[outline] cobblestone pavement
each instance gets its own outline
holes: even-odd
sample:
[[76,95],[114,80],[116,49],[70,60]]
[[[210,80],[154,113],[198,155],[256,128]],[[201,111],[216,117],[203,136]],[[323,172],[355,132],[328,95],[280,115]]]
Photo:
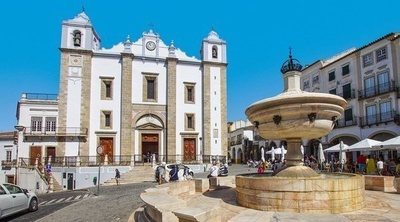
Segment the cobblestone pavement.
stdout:
[[[140,194],[147,188],[155,186],[156,182],[144,182],[142,183],[138,183],[115,186],[104,186],[100,187],[100,196],[95,196],[93,195],[86,198],[81,201],[77,202],[55,212],[36,221],[40,222],[52,222],[56,221],[69,222],[104,221],[127,221],[132,212],[136,209],[142,206],[143,203],[140,198]],[[90,190],[92,193],[96,193],[96,189],[94,188]]]

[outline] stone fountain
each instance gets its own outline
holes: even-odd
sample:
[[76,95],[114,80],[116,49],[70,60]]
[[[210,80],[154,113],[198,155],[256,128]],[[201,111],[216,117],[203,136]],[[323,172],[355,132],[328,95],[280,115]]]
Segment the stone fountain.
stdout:
[[304,92],[300,88],[300,79],[302,67],[298,61],[292,58],[291,53],[281,69],[284,80],[284,92],[274,97],[261,100],[249,106],[246,111],[249,120],[253,122],[257,128],[260,135],[266,139],[287,140],[286,168],[281,171],[274,176],[262,176],[249,174],[236,176],[236,196],[238,204],[247,207],[260,210],[286,211],[297,212],[340,213],[361,209],[364,205],[364,180],[362,176],[353,174],[319,174],[312,169],[303,165],[303,156],[300,149],[302,139],[314,139],[327,135],[333,128],[335,120],[342,115],[347,103],[343,98],[332,94]]

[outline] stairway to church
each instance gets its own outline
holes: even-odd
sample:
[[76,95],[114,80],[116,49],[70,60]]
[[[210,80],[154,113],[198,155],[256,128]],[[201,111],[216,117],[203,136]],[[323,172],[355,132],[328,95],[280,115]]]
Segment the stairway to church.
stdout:
[[54,177],[53,180],[53,190],[51,191],[56,192],[64,190],[63,189],[61,185],[59,183]]
[[[119,184],[139,183],[143,182],[148,181],[152,182],[155,181],[154,174],[154,169],[150,166],[135,166],[132,170],[126,173],[121,174],[121,178],[119,180]],[[114,177],[103,184],[105,185],[116,185],[116,181]]]

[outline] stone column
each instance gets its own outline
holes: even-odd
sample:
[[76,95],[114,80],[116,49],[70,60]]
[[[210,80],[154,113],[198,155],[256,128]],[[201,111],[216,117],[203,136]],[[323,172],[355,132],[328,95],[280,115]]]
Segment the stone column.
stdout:
[[166,148],[167,153],[164,155],[170,155],[166,157],[168,161],[175,161],[176,156],[176,98],[176,71],[177,59],[173,57],[167,57],[167,114],[167,137],[166,135],[167,143],[167,150]]
[[121,53],[122,58],[121,89],[121,122],[120,127],[121,138],[121,146],[120,155],[132,155],[133,151],[132,128],[132,120],[131,122],[132,116],[132,70],[133,54],[128,52]]
[[302,138],[292,138],[290,139],[286,139],[287,143],[287,154],[285,155],[286,165],[290,167],[291,166],[301,166],[303,165],[302,158],[303,160],[303,155],[300,148],[302,140],[300,139]]

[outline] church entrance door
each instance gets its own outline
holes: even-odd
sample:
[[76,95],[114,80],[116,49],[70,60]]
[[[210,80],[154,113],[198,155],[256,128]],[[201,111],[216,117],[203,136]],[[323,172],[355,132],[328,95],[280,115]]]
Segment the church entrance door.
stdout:
[[100,137],[100,143],[102,146],[101,162],[104,162],[105,156],[107,153],[108,157],[108,162],[111,163],[113,162],[113,138],[106,138],[102,137],[101,139]]
[[159,145],[159,135],[157,134],[142,134],[142,156],[144,157],[144,161],[147,162],[151,162],[152,160],[152,154],[155,154],[157,159],[158,155]]
[[184,138],[184,161],[192,161],[196,160],[196,139],[194,138]]

